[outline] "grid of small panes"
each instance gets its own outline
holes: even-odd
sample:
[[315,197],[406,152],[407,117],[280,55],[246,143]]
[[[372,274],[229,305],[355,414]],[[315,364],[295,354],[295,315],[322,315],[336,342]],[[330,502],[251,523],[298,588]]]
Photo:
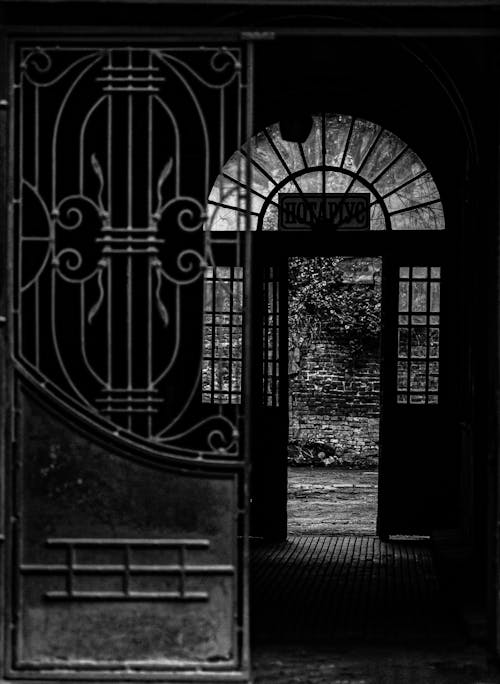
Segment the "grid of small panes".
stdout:
[[440,324],[440,303],[441,267],[412,266],[399,268],[398,334],[397,404],[437,404],[439,397]]
[[242,381],[243,315],[243,267],[216,266],[206,268],[204,280],[204,318],[202,380],[202,403],[219,404],[241,404]]
[[264,403],[268,406],[279,406],[279,300],[278,285],[279,281],[277,277],[276,270],[272,267],[267,267],[264,280],[264,297],[265,309],[264,308],[263,350]]

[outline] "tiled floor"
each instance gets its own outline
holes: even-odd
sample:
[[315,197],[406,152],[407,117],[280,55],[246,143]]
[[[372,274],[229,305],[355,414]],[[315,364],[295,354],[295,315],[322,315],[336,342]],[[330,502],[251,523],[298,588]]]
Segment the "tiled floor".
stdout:
[[298,469],[289,471],[289,539],[281,544],[256,543],[251,550],[251,602],[252,654],[254,684],[500,684],[500,671],[490,659],[484,645],[472,642],[463,628],[451,600],[438,584],[429,541],[393,541],[384,543],[374,536],[374,522],[376,514],[376,473]]
[[261,544],[252,550],[252,595],[251,603],[253,659],[256,684],[366,684],[379,683],[482,684],[500,682],[500,672],[488,659],[484,649],[469,642],[461,628],[453,609],[438,586],[429,545],[424,542],[381,542],[376,537],[304,535],[291,537],[287,542],[276,545]]

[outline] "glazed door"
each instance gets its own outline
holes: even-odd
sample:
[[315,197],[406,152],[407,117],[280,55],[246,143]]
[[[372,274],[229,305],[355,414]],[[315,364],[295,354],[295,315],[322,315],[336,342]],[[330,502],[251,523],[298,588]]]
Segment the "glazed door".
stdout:
[[450,318],[447,309],[449,298],[447,283],[448,270],[442,259],[415,256],[399,258],[387,256],[383,263],[383,381],[379,486],[378,532],[383,538],[392,535],[429,535],[433,530],[454,525],[456,512],[456,467],[454,459],[457,452],[451,429],[448,366],[448,329]]
[[251,459],[251,535],[256,538],[276,541],[286,539],[287,529],[287,452],[288,430],[288,397],[287,290],[287,258],[271,260],[268,253],[255,256],[254,275],[256,303],[252,339],[257,371],[254,393],[255,436]]
[[[204,282],[218,278],[205,211],[209,191],[229,151],[240,148],[244,132],[245,48],[204,36],[198,44],[164,40],[153,44],[87,39],[51,41],[39,34],[12,43],[12,94],[10,230],[10,382],[7,537],[8,542],[6,599],[8,632],[3,677],[24,681],[248,681],[247,619],[245,611],[246,467],[240,444],[243,421],[241,407],[220,394],[209,369],[203,332]],[[226,247],[240,255],[240,234]]]

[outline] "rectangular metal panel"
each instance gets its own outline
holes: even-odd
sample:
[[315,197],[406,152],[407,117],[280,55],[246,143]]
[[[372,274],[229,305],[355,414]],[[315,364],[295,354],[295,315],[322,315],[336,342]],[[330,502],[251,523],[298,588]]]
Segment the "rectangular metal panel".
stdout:
[[14,669],[64,670],[93,668],[141,671],[146,666],[165,671],[173,664],[188,669],[214,661],[228,669],[236,664],[237,646],[233,616],[236,606],[236,534],[234,512],[237,508],[237,477],[234,473],[210,477],[155,468],[104,448],[78,434],[21,392],[20,452],[17,465],[19,470],[14,579],[16,588],[14,609],[16,636],[13,657]]

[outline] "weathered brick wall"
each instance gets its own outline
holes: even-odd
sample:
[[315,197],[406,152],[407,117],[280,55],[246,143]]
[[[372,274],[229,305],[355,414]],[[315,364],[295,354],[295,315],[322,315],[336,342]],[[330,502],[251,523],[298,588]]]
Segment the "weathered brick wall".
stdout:
[[337,340],[329,338],[323,333],[319,339],[312,343],[301,363],[301,370],[289,378],[290,397],[290,419],[289,436],[292,441],[323,443],[332,448],[335,456],[342,461],[355,465],[372,461],[378,457],[379,420],[380,410],[380,371],[379,350],[367,345],[357,358],[354,366],[351,360],[349,349]]

